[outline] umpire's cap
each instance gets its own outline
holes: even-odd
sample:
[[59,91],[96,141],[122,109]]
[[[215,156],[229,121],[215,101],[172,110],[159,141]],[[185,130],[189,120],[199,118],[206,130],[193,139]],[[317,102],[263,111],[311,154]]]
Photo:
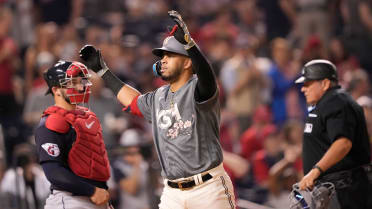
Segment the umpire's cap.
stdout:
[[60,87],[60,81],[66,77],[66,72],[68,68],[72,63],[72,62],[61,60],[44,72],[44,79],[46,82],[49,88],[46,94],[48,94],[52,92],[52,87],[56,86]]
[[183,45],[174,38],[174,36],[169,36],[163,40],[163,46],[160,48],[154,48],[152,51],[153,54],[159,57],[162,57],[164,52],[165,51],[174,53],[186,56],[189,56]]
[[334,64],[327,60],[320,59],[316,59],[309,62],[305,64],[302,70],[302,76],[295,81],[295,83],[302,83],[313,80],[318,80],[327,79],[335,81],[338,81],[337,70],[336,72],[336,67]]

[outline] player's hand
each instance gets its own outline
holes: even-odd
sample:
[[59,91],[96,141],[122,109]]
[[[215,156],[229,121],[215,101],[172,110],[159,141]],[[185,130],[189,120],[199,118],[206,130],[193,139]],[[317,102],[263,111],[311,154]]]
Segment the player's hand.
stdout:
[[98,205],[102,205],[108,202],[109,200],[109,194],[107,190],[97,187],[96,188],[94,193],[90,198],[90,199],[94,204]]
[[102,57],[100,50],[97,50],[94,46],[90,45],[84,45],[79,52],[79,54],[85,65],[90,69],[97,73],[100,71],[102,72],[103,70],[104,72],[109,69],[108,68]]
[[195,45],[195,44],[191,37],[187,27],[181,16],[177,11],[173,10],[172,11],[168,11],[169,16],[174,20],[177,25],[177,28],[173,28],[173,30],[175,30],[174,34],[173,34],[177,41],[186,46],[185,47],[186,49],[190,48]]

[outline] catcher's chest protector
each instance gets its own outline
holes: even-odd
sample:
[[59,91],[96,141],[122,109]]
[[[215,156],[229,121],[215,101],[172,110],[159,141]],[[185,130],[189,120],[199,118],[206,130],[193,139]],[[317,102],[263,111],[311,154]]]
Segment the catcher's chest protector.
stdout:
[[106,149],[104,143],[100,123],[95,114],[86,108],[80,107],[76,110],[70,111],[54,106],[47,108],[43,115],[57,114],[63,117],[76,131],[76,140],[73,144],[68,156],[68,162],[70,169],[77,175],[89,179],[100,181],[107,181],[110,176],[110,167]]

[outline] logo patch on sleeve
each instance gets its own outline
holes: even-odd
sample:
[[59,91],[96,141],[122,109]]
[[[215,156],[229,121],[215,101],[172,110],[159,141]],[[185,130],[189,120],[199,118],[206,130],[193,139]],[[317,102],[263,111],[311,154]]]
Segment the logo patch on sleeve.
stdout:
[[55,157],[59,156],[60,152],[58,145],[53,143],[46,143],[41,145],[42,147],[48,154],[49,155],[53,157]]

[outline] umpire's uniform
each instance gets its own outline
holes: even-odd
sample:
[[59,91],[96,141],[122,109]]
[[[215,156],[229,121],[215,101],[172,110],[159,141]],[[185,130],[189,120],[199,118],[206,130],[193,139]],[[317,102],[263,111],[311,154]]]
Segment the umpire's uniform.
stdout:
[[[367,208],[368,191],[368,179],[366,173],[362,167],[370,163],[370,147],[366,124],[363,109],[345,92],[338,86],[329,88],[320,99],[315,106],[309,107],[309,111],[304,130],[303,153],[303,158],[304,174],[309,173],[320,160],[334,142],[342,137],[349,139],[352,143],[352,148],[343,159],[322,173],[317,180],[320,182],[330,182],[334,183],[336,188],[338,199],[342,208],[353,208],[358,209]],[[304,77],[312,75],[316,70],[310,68],[304,73]],[[327,75],[318,74],[319,77],[327,78]]]

